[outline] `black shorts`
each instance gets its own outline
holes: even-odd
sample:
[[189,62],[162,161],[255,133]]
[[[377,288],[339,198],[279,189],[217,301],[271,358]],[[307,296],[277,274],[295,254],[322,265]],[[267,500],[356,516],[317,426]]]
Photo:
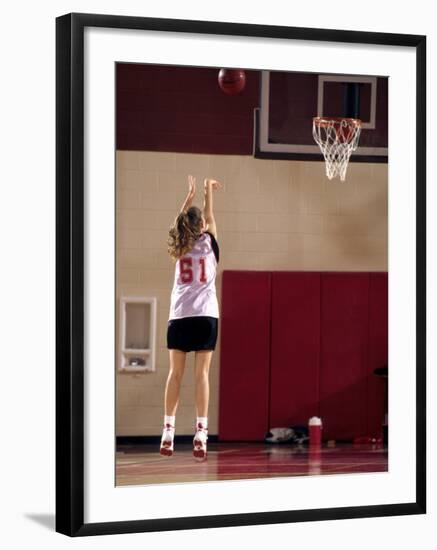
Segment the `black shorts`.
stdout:
[[186,352],[204,350],[214,350],[216,345],[218,330],[218,319],[213,317],[205,316],[197,316],[171,320],[168,321],[167,338],[167,348],[179,350]]

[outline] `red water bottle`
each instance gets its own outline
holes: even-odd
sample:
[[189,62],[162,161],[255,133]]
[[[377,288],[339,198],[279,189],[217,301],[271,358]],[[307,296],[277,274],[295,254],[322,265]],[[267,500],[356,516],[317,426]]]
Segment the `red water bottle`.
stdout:
[[318,417],[314,416],[310,418],[308,423],[309,427],[309,441],[311,446],[320,446],[322,439],[322,420]]

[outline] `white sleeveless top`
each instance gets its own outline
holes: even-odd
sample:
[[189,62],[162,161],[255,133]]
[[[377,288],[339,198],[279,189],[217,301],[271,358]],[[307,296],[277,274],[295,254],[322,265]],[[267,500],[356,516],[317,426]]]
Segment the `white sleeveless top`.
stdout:
[[197,316],[207,316],[219,318],[219,308],[216,293],[215,282],[218,259],[218,246],[213,236],[205,231],[197,240],[192,250],[177,260],[173,287],[171,295],[169,320]]

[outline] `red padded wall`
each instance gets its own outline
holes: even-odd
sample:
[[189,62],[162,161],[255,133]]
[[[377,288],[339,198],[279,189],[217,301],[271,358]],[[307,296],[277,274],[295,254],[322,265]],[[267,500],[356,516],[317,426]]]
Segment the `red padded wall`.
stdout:
[[219,421],[219,440],[235,440],[250,441],[263,440],[268,427],[269,375],[270,351],[270,294],[271,276],[270,272],[250,271],[224,271],[222,283],[220,366]]
[[373,370],[388,363],[388,284],[387,273],[351,273],[224,271],[222,288],[219,423],[219,436],[221,440],[262,440],[267,429],[271,427],[307,423],[309,417],[316,414],[323,418],[323,439],[350,440],[360,435],[380,435],[384,411],[385,381],[375,376]]
[[368,316],[369,304],[369,273],[322,273],[321,278],[321,347],[320,394],[320,413],[323,423],[323,439],[352,439],[356,436],[365,435],[367,428],[367,401],[368,344],[369,322]]
[[310,416],[319,415],[320,317],[320,274],[308,272],[272,272],[272,279],[271,354],[270,377],[270,427],[300,424],[306,425]]
[[367,430],[370,435],[381,435],[381,425],[384,418],[386,399],[385,394],[388,380],[375,376],[373,372],[375,368],[387,366],[388,356],[388,273],[371,273],[370,278],[369,326],[369,352],[368,375],[367,392],[368,414],[367,418],[368,422]]

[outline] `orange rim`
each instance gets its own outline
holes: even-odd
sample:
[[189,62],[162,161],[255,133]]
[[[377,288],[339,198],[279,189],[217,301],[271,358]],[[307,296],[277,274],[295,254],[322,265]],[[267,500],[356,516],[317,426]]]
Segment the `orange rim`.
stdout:
[[315,125],[323,128],[327,127],[334,123],[334,125],[339,124],[344,121],[347,122],[350,127],[358,128],[362,125],[362,121],[359,119],[339,117],[313,117],[313,121]]

